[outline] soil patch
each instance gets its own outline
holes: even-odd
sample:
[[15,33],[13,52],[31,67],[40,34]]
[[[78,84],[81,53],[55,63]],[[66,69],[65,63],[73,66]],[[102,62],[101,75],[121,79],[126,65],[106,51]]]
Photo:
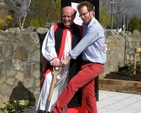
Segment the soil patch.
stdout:
[[131,81],[141,81],[141,72],[139,72],[140,67],[138,65],[137,67],[136,74],[133,74],[134,71],[133,66],[126,66],[119,68],[119,71],[117,72],[111,72],[105,76],[105,78],[112,79],[126,80]]

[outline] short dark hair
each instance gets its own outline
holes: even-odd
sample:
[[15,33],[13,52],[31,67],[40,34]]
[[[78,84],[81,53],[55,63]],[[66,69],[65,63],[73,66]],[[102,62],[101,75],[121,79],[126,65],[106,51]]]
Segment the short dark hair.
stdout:
[[90,11],[95,11],[95,7],[89,2],[85,1],[84,2],[80,2],[77,8],[79,10],[84,6],[86,6],[89,12]]

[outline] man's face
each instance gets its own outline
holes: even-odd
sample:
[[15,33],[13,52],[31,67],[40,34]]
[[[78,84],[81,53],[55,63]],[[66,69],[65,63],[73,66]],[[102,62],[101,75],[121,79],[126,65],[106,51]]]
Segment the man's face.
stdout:
[[62,12],[62,20],[63,24],[67,27],[70,27],[72,24],[74,19],[74,15],[73,15],[71,10],[66,10]]
[[79,15],[85,24],[89,24],[90,20],[91,21],[94,14],[94,12],[92,11],[88,11],[87,7],[85,6],[83,6],[83,7],[79,9],[79,14],[81,15]]

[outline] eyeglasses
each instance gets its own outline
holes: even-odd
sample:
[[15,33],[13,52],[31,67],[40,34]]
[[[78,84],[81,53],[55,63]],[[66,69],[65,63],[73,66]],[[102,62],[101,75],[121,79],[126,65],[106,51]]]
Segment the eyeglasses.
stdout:
[[79,17],[86,16],[86,14],[90,11],[83,13],[79,15]]

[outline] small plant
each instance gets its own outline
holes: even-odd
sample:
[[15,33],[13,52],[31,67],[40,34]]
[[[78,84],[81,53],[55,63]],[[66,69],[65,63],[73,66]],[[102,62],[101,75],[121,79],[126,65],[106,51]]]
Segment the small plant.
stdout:
[[[5,102],[4,105],[5,103],[5,107],[1,108],[0,109],[3,113],[23,113],[25,109],[30,107],[29,104],[29,100],[12,100],[14,101],[10,101],[6,104]],[[27,110],[27,112],[28,112],[28,111]]]
[[134,73],[134,69],[133,65],[126,65],[123,67],[119,68],[119,70],[120,74],[128,76],[132,76]]
[[130,76],[134,74],[134,69],[133,65],[129,65],[128,67],[127,65],[127,75]]

